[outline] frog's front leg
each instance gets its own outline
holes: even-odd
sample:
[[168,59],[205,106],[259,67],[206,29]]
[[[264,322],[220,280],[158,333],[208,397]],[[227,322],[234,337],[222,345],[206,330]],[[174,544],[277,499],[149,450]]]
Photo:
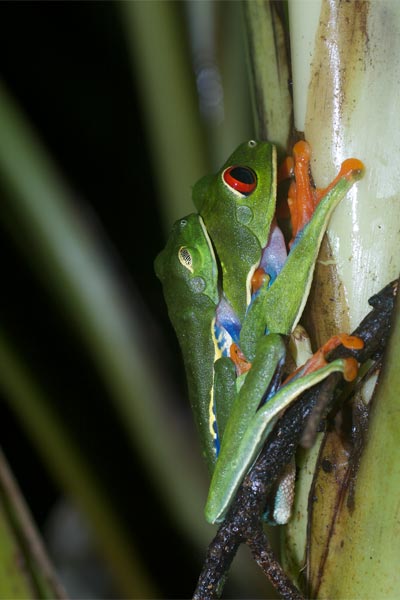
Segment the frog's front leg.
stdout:
[[[289,334],[298,323],[308,297],[315,265],[322,239],[331,215],[333,211],[354,183],[362,176],[363,166],[361,162],[355,159],[349,159],[343,163],[339,173],[317,204],[310,220],[303,227],[301,220],[297,222],[297,226],[302,226],[297,232],[290,251],[281,271],[271,286],[268,280],[264,282],[254,298],[249,308],[241,330],[240,344],[244,352],[250,357],[254,351],[254,340],[260,335],[265,324],[267,332]],[[308,192],[302,196],[309,197]],[[261,316],[264,315],[264,323]]]
[[[230,479],[229,475],[230,469],[241,461],[241,456],[237,452],[237,446],[267,392],[268,392],[278,365],[284,365],[286,350],[285,344],[281,336],[272,334],[260,339],[257,345],[257,355],[250,369],[239,376],[236,380],[236,391],[223,436],[219,455],[215,467],[214,472],[210,486],[209,497],[222,492],[231,500],[234,494],[230,492]],[[208,514],[206,506],[206,519],[214,523],[213,516]]]
[[223,356],[214,363],[214,399],[215,409],[214,413],[216,418],[218,438],[217,457],[220,450],[220,446],[231,411],[233,403],[237,393],[236,384],[237,375],[235,365],[229,357]]
[[[309,175],[311,150],[307,142],[303,141],[297,143],[294,148],[294,166],[295,182],[291,189],[289,201],[291,212],[293,238],[290,244],[291,249],[283,269],[274,286],[271,288],[266,305],[268,320],[274,331],[284,329],[286,334],[288,326],[292,330],[299,320],[309,293],[314,269],[322,239],[332,213],[354,183],[362,177],[364,169],[362,162],[352,158],[344,161],[337,176],[326,189],[319,190],[312,187]],[[287,303],[286,318],[278,317],[278,311],[273,309],[275,299],[283,297],[283,290],[288,299]],[[296,296],[297,289],[302,289],[302,297]]]
[[[229,421],[222,442],[221,451],[216,464],[205,509],[206,519],[211,523],[222,521],[243,479],[261,450],[278,417],[300,394],[321,381],[333,372],[341,372],[346,379],[352,379],[357,371],[357,363],[353,358],[336,360],[317,370],[302,377],[292,380],[283,387],[249,418],[245,418],[247,426],[243,434],[243,428],[239,427],[240,437],[228,435]],[[242,395],[246,398],[246,390],[252,370],[251,368],[241,390]],[[259,401],[263,400],[261,394]],[[233,422],[233,428],[237,423]]]

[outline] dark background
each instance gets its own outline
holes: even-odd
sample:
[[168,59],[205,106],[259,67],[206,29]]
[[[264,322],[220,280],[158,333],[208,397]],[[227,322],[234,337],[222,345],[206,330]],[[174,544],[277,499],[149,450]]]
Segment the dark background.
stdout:
[[[91,210],[108,237],[126,284],[133,282],[173,348],[177,346],[169,325],[159,286],[153,271],[153,259],[164,243],[153,173],[148,159],[146,134],[142,127],[143,120],[137,98],[136,82],[128,54],[117,4],[113,2],[1,2],[0,7],[0,65],[3,80],[37,130],[46,147],[79,201]],[[119,426],[90,359],[83,351],[63,315],[29,269],[5,228],[0,229],[0,247],[3,269],[0,317],[8,335],[17,345],[74,433],[86,456],[90,457],[109,486],[116,505],[159,587],[161,597],[184,597],[191,593],[199,567],[192,550],[170,522],[170,516],[163,511],[163,502],[132,454],[131,446]],[[43,527],[60,493],[5,401],[0,402],[0,443],[39,526]],[[179,389],[185,388],[177,369],[173,374]]]

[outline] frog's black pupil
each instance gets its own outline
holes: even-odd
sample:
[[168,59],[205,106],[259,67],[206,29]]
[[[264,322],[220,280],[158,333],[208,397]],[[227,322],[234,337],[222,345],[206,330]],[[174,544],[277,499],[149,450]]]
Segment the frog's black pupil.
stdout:
[[252,170],[246,167],[240,166],[235,166],[230,172],[231,177],[242,183],[247,184],[251,184],[255,182],[255,176]]

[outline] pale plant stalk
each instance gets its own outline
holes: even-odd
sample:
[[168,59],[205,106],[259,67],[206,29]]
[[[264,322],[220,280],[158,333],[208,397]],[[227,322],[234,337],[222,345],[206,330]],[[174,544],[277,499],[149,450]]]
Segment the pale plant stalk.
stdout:
[[[313,151],[312,172],[317,185],[321,188],[332,180],[344,159],[352,156],[363,160],[367,173],[335,211],[316,267],[315,280],[308,308],[307,325],[315,343],[319,344],[338,331],[351,331],[369,311],[367,299],[391,280],[398,277],[400,262],[398,251],[400,226],[399,169],[396,159],[399,120],[397,84],[400,73],[399,51],[400,5],[392,0],[342,3],[337,0],[289,0],[289,7],[295,130],[310,142]],[[296,493],[295,517],[284,531],[284,561],[294,580],[301,585],[305,575],[309,582],[307,594],[314,597],[355,598],[389,597],[398,586],[396,558],[400,552],[396,527],[396,501],[399,491],[399,474],[394,466],[385,477],[382,464],[398,464],[398,446],[394,432],[399,430],[396,405],[396,375],[391,372],[395,363],[391,353],[387,358],[384,378],[375,398],[368,437],[355,487],[355,510],[350,514],[345,497],[340,511],[334,509],[337,486],[319,472],[316,489],[322,490],[319,503],[314,503],[309,540],[314,540],[306,555],[308,512],[308,496],[318,452],[318,443],[308,455],[303,453]],[[249,31],[254,50],[252,65],[255,76],[254,84],[260,132],[274,141],[285,140],[289,116],[282,115],[280,99],[284,77],[273,75],[282,59],[275,36],[267,35],[267,30],[275,32],[273,3],[257,0],[246,3],[248,15],[253,15]],[[374,387],[374,380],[360,392],[366,404]],[[336,449],[336,464],[347,458],[340,445]],[[334,532],[330,537],[324,534],[325,529]],[[277,114],[282,120],[275,129]],[[393,353],[397,348],[397,339],[392,345]]]
[[[362,160],[366,168],[366,175],[336,210],[328,228],[328,240],[316,271],[318,298],[312,299],[311,310],[315,331],[323,338],[337,330],[352,330],[368,311],[367,299],[399,274],[400,200],[397,132],[400,124],[398,105],[400,6],[396,1],[344,3],[334,0],[298,1],[289,2],[293,67],[295,125],[310,143],[314,154],[312,169],[317,185],[322,187],[332,179],[344,159],[353,156]],[[399,384],[388,355],[384,381],[375,398],[370,427],[355,488],[355,509],[351,514],[344,501],[340,512],[333,513],[328,498],[335,492],[327,480],[318,479],[323,491],[324,503],[316,504],[320,516],[313,522],[327,525],[335,518],[334,534],[307,554],[307,573],[313,597],[362,598],[392,597],[399,584],[396,560],[400,550],[399,537],[396,528],[396,499],[399,495],[400,479],[396,467],[385,471],[377,466],[399,464],[399,447],[394,432],[400,426],[396,402],[389,392]],[[307,510],[307,487],[305,480],[310,469],[309,463],[298,481],[304,492],[297,496],[296,513],[298,517],[287,530],[285,559],[296,579],[304,565]],[[320,309],[324,299],[334,298],[328,321]],[[320,532],[311,530],[310,539],[316,539]],[[321,573],[321,556],[326,553]]]
[[252,0],[244,3],[244,12],[247,29],[247,41],[249,60],[249,66],[252,82],[252,93],[257,135],[261,139],[267,139],[275,143],[280,151],[286,152],[291,134],[292,116],[292,103],[288,87],[289,73],[289,67],[284,25],[271,3],[264,0]]

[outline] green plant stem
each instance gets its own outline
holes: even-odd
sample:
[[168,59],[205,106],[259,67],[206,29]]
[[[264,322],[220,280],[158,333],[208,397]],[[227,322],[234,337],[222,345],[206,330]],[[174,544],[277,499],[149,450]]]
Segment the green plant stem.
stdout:
[[[197,475],[201,461],[200,456],[196,458],[179,424],[174,420],[169,407],[174,406],[173,390],[167,379],[162,376],[162,367],[153,350],[154,339],[149,340],[148,332],[154,326],[144,307],[118,280],[102,232],[94,227],[88,216],[79,211],[70,193],[39,142],[3,87],[0,85],[0,173],[9,201],[2,207],[16,241],[26,253],[26,258],[64,311],[93,358],[99,373],[115,404],[115,408],[127,430],[135,450],[139,450],[151,476],[159,487],[168,507],[186,531],[201,544],[205,543],[207,532],[198,516],[202,514],[205,491]],[[170,468],[179,463],[179,470]]]
[[160,196],[163,200],[164,221],[167,233],[175,220],[194,210],[191,198],[191,188],[194,182],[210,169],[207,157],[204,131],[199,116],[194,79],[190,63],[187,59],[189,54],[185,31],[178,13],[179,3],[156,0],[151,2],[121,2],[120,7],[127,34],[127,38],[142,100],[142,107],[153,160],[153,169],[157,176]]
[[66,598],[65,593],[58,581],[27,507],[9,468],[4,456],[0,451],[0,594],[0,598],[41,598],[62,600]]
[[154,598],[154,590],[131,542],[126,536],[123,525],[119,521],[107,499],[105,491],[93,475],[89,466],[81,455],[51,407],[51,402],[38,387],[1,331],[0,332],[0,387],[3,393],[10,401],[11,407],[39,451],[53,476],[59,484],[74,500],[90,521],[103,554],[111,566],[115,579],[121,590],[125,595],[147,598]]

